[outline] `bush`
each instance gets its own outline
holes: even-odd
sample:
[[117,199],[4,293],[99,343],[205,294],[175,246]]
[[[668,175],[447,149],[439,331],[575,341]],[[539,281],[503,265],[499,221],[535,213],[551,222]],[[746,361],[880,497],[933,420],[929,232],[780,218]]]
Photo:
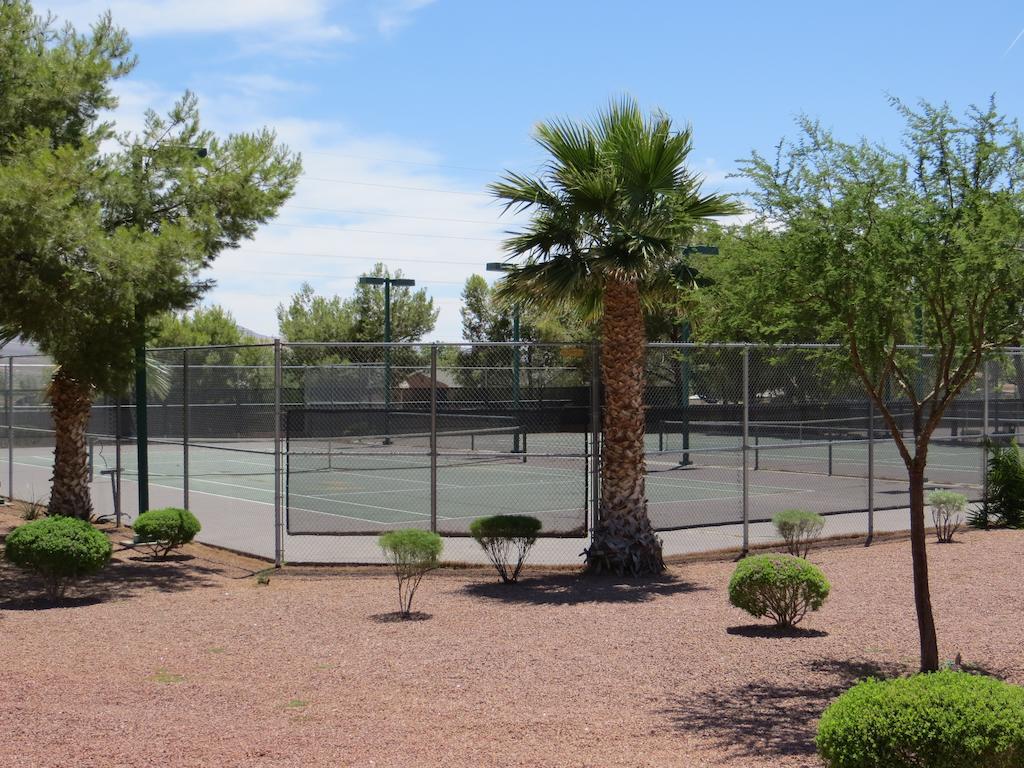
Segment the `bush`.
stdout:
[[785,541],[789,554],[797,557],[806,558],[812,543],[818,538],[825,524],[825,520],[819,513],[803,510],[793,509],[783,511],[775,515],[772,521],[779,534]]
[[991,446],[987,470],[987,495],[982,509],[971,516],[969,522],[972,526],[986,528],[992,526],[999,527],[1020,528],[1024,527],[1024,454],[1015,441],[1008,446]]
[[399,585],[400,614],[404,618],[410,618],[413,597],[424,575],[428,572],[438,567],[438,559],[443,548],[443,541],[438,534],[418,529],[407,529],[389,532],[381,535],[378,540],[387,561],[394,569]]
[[484,550],[492,563],[496,568],[503,583],[516,583],[529,551],[535,543],[542,526],[541,521],[535,517],[515,515],[498,515],[475,519],[470,525],[470,533]]
[[803,559],[783,554],[764,554],[745,558],[739,562],[729,584],[729,597],[731,604],[758,618],[769,616],[780,627],[791,627],[798,623],[809,610],[817,610],[829,594],[830,586],[824,574],[815,566]]
[[1024,765],[1024,689],[991,678],[956,671],[942,671],[887,681],[866,680],[846,691],[825,710],[819,724],[816,742],[819,754],[829,768],[1007,768]]
[[86,521],[68,517],[55,516],[40,519],[18,526],[7,535],[5,543],[5,557],[17,566],[33,571],[44,579],[48,599],[53,603],[62,600],[68,584],[81,577],[97,572],[107,564],[112,554],[112,546],[106,537]]
[[192,513],[182,509],[171,508],[146,511],[137,517],[133,525],[136,543],[148,547],[156,557],[164,558],[174,549],[192,541],[202,528],[199,521]]
[[931,507],[934,526],[937,537],[939,543],[949,543],[953,541],[953,536],[963,522],[963,513],[966,507],[967,499],[966,495],[944,490],[938,490],[930,493],[928,497],[928,503]]

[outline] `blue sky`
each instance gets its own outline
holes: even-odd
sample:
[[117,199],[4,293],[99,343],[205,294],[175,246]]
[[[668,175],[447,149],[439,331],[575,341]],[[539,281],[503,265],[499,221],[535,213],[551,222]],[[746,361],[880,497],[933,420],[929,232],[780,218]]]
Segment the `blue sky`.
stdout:
[[516,3],[475,0],[57,0],[39,6],[83,26],[108,7],[132,35],[141,64],[120,87],[119,126],[138,127],[144,108],[165,109],[186,87],[199,93],[207,126],[226,133],[269,125],[304,156],[306,175],[281,217],[240,250],[223,255],[211,272],[219,284],[206,301],[225,304],[242,324],[265,334],[276,332],[274,308],[307,279],[321,292],[348,295],[357,276],[379,259],[417,279],[436,298],[442,314],[432,339],[459,339],[459,294],[465,277],[500,256],[500,235],[509,226],[482,189],[504,169],[533,170],[542,159],[529,137],[536,121],[555,116],[587,117],[610,97],[627,92],[695,128],[692,165],[706,174],[708,187],[732,192],[743,186],[727,174],[753,149],[769,151],[781,136],[794,134],[793,118],[802,112],[819,118],[841,135],[899,142],[899,123],[886,98],[946,100],[959,109],[996,94],[1002,111],[1018,117],[1024,109],[1024,4],[1009,2],[765,2],[698,3],[681,0],[520,0]]

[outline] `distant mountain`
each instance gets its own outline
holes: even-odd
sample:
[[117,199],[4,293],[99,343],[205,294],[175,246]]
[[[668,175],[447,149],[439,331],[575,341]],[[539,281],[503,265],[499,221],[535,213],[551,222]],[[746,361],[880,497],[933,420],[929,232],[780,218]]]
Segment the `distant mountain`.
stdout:
[[243,336],[254,340],[258,342],[268,342],[273,341],[273,337],[262,334],[249,329],[241,325],[236,324],[238,329]]

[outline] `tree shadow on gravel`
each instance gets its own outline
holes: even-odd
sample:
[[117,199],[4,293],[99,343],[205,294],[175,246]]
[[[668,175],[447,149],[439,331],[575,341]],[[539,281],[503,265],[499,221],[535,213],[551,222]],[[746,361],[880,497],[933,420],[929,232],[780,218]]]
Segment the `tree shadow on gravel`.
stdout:
[[711,738],[721,750],[737,757],[776,756],[811,756],[815,754],[814,740],[818,718],[831,701],[856,682],[867,677],[886,678],[908,671],[897,664],[880,665],[870,662],[824,658],[805,662],[793,669],[789,681],[757,680],[730,688],[718,687],[694,693],[680,699],[661,713],[668,716],[677,731]]
[[793,627],[786,628],[773,625],[753,624],[728,627],[726,630],[727,634],[751,638],[780,639],[822,638],[828,636],[828,632],[821,630]]
[[32,573],[14,567],[7,563],[0,563],[0,610],[36,610],[57,607],[79,607],[118,600],[129,599],[144,592],[176,593],[220,583],[225,575],[224,569],[192,560],[175,562],[142,562],[134,560],[114,560],[99,573],[79,581],[69,587],[68,594],[58,605],[45,600],[43,582]]
[[377,623],[400,623],[417,622],[429,620],[433,618],[432,614],[415,611],[406,616],[396,611],[393,612],[370,615],[369,619]]
[[704,590],[708,588],[689,583],[669,573],[654,577],[632,579],[578,574],[554,574],[546,576],[527,578],[511,585],[493,581],[471,584],[464,587],[464,591],[471,596],[498,600],[513,604],[558,605],[575,605],[589,603],[642,603],[658,598]]

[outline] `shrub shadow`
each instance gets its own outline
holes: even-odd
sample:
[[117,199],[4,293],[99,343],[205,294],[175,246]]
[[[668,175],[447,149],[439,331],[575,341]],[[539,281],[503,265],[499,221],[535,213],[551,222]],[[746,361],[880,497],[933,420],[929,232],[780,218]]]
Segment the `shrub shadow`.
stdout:
[[766,754],[782,757],[810,757],[814,755],[817,720],[831,701],[857,681],[866,677],[884,678],[907,671],[896,665],[880,665],[870,662],[824,658],[807,662],[791,673],[792,683],[783,683],[772,680],[757,680],[730,688],[719,687],[692,694],[675,702],[663,712],[678,731],[711,738],[722,751],[736,757],[762,757]]
[[704,590],[708,587],[697,586],[670,574],[644,578],[621,578],[583,574],[554,574],[545,576],[528,578],[509,584],[493,581],[470,584],[462,588],[469,595],[515,604],[556,605],[575,605],[589,603],[640,603],[663,597]]
[[43,582],[34,574],[17,568],[7,563],[0,563],[0,610],[36,610],[52,608],[73,608],[117,600],[130,599],[140,593],[150,591],[173,593],[216,584],[224,575],[223,569],[203,564],[194,558],[175,562],[165,561],[144,562],[133,558],[128,560],[114,560],[100,572],[75,583],[68,588],[68,595],[59,603],[54,604],[45,599]]
[[425,621],[433,618],[432,614],[415,611],[406,616],[397,611],[395,612],[376,614],[369,616],[369,619],[377,623],[399,623]]
[[797,627],[781,627],[773,625],[753,624],[728,627],[726,630],[727,634],[752,638],[777,639],[821,638],[829,636],[827,631]]

